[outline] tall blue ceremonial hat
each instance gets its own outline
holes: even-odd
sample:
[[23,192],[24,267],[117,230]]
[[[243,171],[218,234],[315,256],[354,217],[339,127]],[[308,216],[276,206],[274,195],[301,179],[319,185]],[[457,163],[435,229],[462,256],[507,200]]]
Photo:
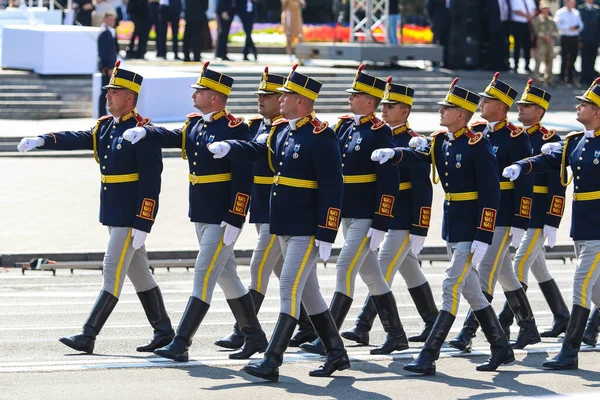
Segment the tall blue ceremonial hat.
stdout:
[[115,64],[111,78],[108,84],[102,87],[104,89],[128,89],[134,92],[139,94],[143,78],[142,76],[138,74],[131,71],[120,68],[120,59]]
[[383,97],[386,85],[386,82],[381,79],[375,77],[366,73],[362,72],[365,66],[363,63],[359,67],[354,80],[350,89],[346,89],[346,92],[351,93],[363,93],[371,95],[380,99],[384,98]]
[[275,94],[279,93],[277,89],[283,86],[286,78],[284,76],[275,74],[269,73],[268,66],[266,66],[262,75],[261,80],[259,84],[258,91],[254,92],[254,94]]
[[437,104],[448,107],[459,107],[474,113],[476,110],[480,100],[480,96],[464,88],[457,86],[459,79],[458,77],[453,80],[450,86],[449,90],[445,98],[442,102],[438,102]]
[[295,64],[292,68],[292,72],[288,76],[283,86],[276,90],[286,93],[298,94],[306,97],[314,101],[317,99],[319,92],[322,86],[321,82],[320,82],[295,71],[299,64]]
[[193,88],[201,90],[211,89],[223,94],[227,96],[230,94],[234,80],[234,79],[229,76],[210,69],[208,69],[210,62],[207,61],[203,66],[198,80],[195,84],[189,86]]
[[510,107],[512,106],[517,96],[517,91],[507,84],[499,79],[500,73],[496,72],[493,77],[491,82],[486,88],[484,92],[478,93],[481,96],[489,99],[498,100]]
[[390,75],[387,79],[386,85],[381,103],[386,104],[395,104],[402,103],[411,106],[413,105],[414,89],[407,86],[392,83],[392,78]]
[[533,80],[529,79],[520,100],[515,103],[520,104],[528,104],[537,105],[541,107],[545,110],[547,110],[550,104],[551,96],[549,93],[538,87],[532,86]]
[[591,85],[582,96],[575,96],[578,100],[595,104],[596,106],[600,107],[600,77],[597,77]]

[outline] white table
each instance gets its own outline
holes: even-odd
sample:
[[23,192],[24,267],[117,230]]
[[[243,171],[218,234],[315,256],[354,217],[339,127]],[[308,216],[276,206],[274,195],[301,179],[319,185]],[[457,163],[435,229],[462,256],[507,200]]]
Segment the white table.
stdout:
[[[195,73],[168,71],[168,69],[151,68],[145,69],[131,67],[131,70],[125,63],[120,66],[138,73],[144,77],[138,99],[137,111],[143,116],[151,118],[153,122],[169,122],[184,121],[186,114],[199,111],[193,107],[193,101],[191,97],[195,90],[189,86],[196,82],[199,74]],[[101,90],[101,74],[95,73],[93,79],[94,118],[97,118],[98,102]]]
[[100,32],[100,28],[92,27],[53,25],[37,25],[35,26],[5,26],[3,30],[1,67],[6,68],[32,70],[39,74],[62,75],[94,74],[97,68],[97,38]]

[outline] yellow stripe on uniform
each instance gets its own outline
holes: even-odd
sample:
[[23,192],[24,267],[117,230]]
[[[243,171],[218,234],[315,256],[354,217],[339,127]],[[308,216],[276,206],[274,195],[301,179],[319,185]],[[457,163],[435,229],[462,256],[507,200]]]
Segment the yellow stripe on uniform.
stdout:
[[496,255],[494,262],[493,267],[490,274],[488,282],[488,286],[487,290],[488,294],[492,294],[493,292],[493,278],[498,268],[498,267],[500,260],[500,256],[502,253],[500,250],[504,247],[507,240],[509,236],[510,230],[508,227],[500,245],[498,253]]
[[351,280],[352,272],[355,267],[359,257],[363,250],[369,238],[365,236],[360,245],[357,252],[351,262],[348,269],[346,277],[346,295],[349,296],[350,292]]
[[518,278],[520,282],[523,282],[523,275],[524,271],[523,271],[525,263],[526,263],[529,258],[537,240],[542,230],[543,229],[536,229],[535,232],[534,236],[523,258],[519,264],[518,269]]
[[409,240],[409,236],[407,235],[400,248],[392,261],[388,267],[385,277],[386,281],[389,285],[391,276],[394,270],[394,266],[396,263],[398,259],[404,250]]
[[585,279],[584,280],[582,287],[582,307],[587,308],[586,294],[587,290],[588,283],[597,265],[600,260],[600,251],[596,256]]
[[296,303],[297,289],[300,279],[302,275],[311,253],[314,245],[314,237],[311,236],[308,247],[306,251],[299,269],[297,275],[292,288],[291,297],[291,303],[290,316],[297,319],[295,315],[296,313],[296,309],[295,305]]
[[265,250],[263,257],[259,266],[258,273],[258,280],[256,292],[262,293],[261,289],[262,277],[264,266],[269,255],[271,249],[276,239],[276,235],[273,234],[267,247]]
[[206,302],[206,295],[207,289],[211,274],[214,268],[219,255],[224,243],[222,236],[219,242],[219,243],[219,244],[212,259],[208,269],[207,270],[204,280],[203,285],[201,301]]
[[473,256],[473,253],[470,253],[467,261],[459,278],[455,284],[452,289],[452,301],[451,314],[455,316],[457,311],[458,303],[458,288],[460,284],[464,279],[467,272]]
[[118,298],[119,292],[119,288],[120,278],[122,267],[128,248],[131,238],[132,229],[129,229],[125,241],[124,246],[122,250],[118,265],[116,270],[115,277],[114,296]]

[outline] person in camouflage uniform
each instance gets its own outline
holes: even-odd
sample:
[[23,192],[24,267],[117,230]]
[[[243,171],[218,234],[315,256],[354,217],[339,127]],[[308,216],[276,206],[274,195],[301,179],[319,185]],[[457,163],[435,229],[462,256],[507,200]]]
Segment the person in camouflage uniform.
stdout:
[[535,55],[535,60],[536,62],[534,75],[537,80],[542,80],[540,73],[540,66],[543,61],[545,65],[545,70],[544,79],[547,84],[553,85],[553,76],[552,71],[554,55],[554,39],[558,34],[558,29],[553,19],[550,15],[550,11],[548,3],[543,0],[540,3],[540,14],[534,18],[533,23],[537,40],[537,45]]

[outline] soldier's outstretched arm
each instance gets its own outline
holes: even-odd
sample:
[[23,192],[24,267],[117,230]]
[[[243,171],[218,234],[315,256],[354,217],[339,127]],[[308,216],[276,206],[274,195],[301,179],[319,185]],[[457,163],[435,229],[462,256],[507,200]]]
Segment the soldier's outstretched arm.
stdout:
[[[143,139],[153,145],[163,148],[182,148],[186,139],[187,130],[192,128],[191,123],[189,125],[185,125],[180,129],[171,130],[164,127],[149,125],[139,128],[133,128],[129,130],[143,129],[145,133],[139,140]],[[123,138],[127,140],[124,132]],[[133,140],[132,143],[136,143]]]
[[65,131],[45,134],[37,137],[27,138],[22,139],[17,149],[22,152],[26,152],[31,150],[34,148],[58,150],[93,150],[93,137],[92,133],[96,128],[84,131]]
[[[269,150],[267,143],[263,143],[232,140],[229,140],[221,143],[228,143],[230,148],[225,156],[239,162],[252,162],[267,158]],[[214,151],[215,147],[211,144],[208,149],[215,154]]]

